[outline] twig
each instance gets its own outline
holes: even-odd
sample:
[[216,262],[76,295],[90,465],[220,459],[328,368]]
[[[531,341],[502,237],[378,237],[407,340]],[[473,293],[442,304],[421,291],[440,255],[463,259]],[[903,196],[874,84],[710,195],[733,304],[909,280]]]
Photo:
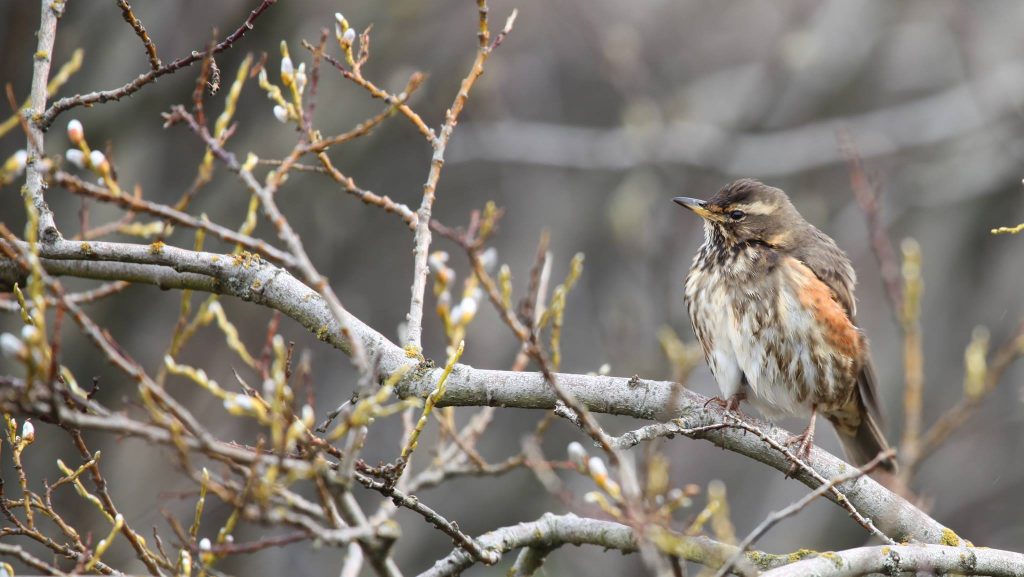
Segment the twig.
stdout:
[[996,235],[1005,234],[1009,234],[1014,235],[1019,233],[1024,232],[1024,222],[1015,226],[1009,227],[1004,226],[996,228],[991,230],[991,234]]
[[368,488],[376,491],[390,498],[397,506],[404,507],[422,516],[426,521],[452,538],[460,548],[472,558],[490,566],[500,561],[500,554],[475,540],[461,531],[457,524],[446,519],[431,508],[423,503],[416,497],[403,492],[383,481],[374,480],[365,475],[357,474],[355,479]]
[[[47,95],[52,96],[66,83],[71,76],[80,70],[83,61],[84,51],[82,48],[76,48],[70,59],[61,66],[56,75],[53,76],[47,86]],[[29,107],[30,103],[27,98],[23,105],[16,108],[15,112],[6,120],[0,124],[0,138],[8,132],[24,120],[23,111]]]
[[[899,316],[903,335],[904,379],[904,429],[900,444],[901,453],[905,462],[916,462],[920,453],[921,433],[923,426],[924,356],[920,314],[923,285],[921,273],[921,252],[919,244],[911,239],[905,239],[901,245],[902,255],[903,301]],[[909,482],[914,471],[912,467],[906,467],[898,474],[905,484]]]
[[858,204],[866,219],[872,250],[879,267],[892,313],[896,321],[900,322],[900,316],[903,309],[903,296],[899,266],[891,240],[884,226],[880,204],[881,194],[872,183],[863,164],[863,160],[849,131],[844,128],[838,128],[837,135],[840,149],[847,163],[851,189]]
[[[193,51],[190,55],[179,58],[170,63],[141,75],[119,88],[62,98],[58,100],[37,117],[33,117],[37,126],[43,131],[47,130],[58,115],[65,111],[78,106],[86,106],[120,99],[132,94],[161,77],[188,66],[204,58],[206,51]],[[230,48],[250,30],[254,28],[254,21],[278,0],[261,0],[260,4],[251,12],[241,26],[214,47],[211,54],[217,54]]]
[[116,196],[104,187],[84,181],[78,177],[59,170],[54,177],[55,182],[76,194],[119,205],[131,211],[153,214],[176,224],[192,228],[204,230],[227,242],[240,245],[290,269],[297,270],[297,262],[293,256],[261,240],[250,237],[204,219],[198,219],[168,206],[144,200],[127,194]]
[[315,534],[305,531],[298,531],[283,535],[263,538],[258,540],[246,543],[231,543],[215,546],[211,548],[211,552],[217,555],[226,555],[249,554],[261,551],[270,548],[274,548],[296,542],[317,538],[322,532]]
[[1024,357],[1024,322],[1021,322],[1011,336],[992,355],[986,366],[982,389],[975,394],[967,394],[953,407],[945,413],[924,433],[920,446],[920,450],[913,461],[906,461],[906,468],[913,470],[936,451],[958,428],[964,424],[980,405],[987,394],[994,390],[1010,366],[1018,359]]
[[[132,283],[118,280],[104,284],[94,289],[69,294],[67,297],[72,303],[81,304],[91,303],[119,293]],[[0,310],[11,312],[19,311],[20,307],[16,301],[0,297]],[[47,297],[47,306],[53,306],[59,302],[51,297]]]
[[813,501],[838,485],[858,478],[868,473],[893,456],[896,452],[891,449],[881,453],[861,467],[844,475],[833,478],[783,509],[771,513],[738,544],[736,553],[717,570],[715,577],[725,577],[747,550],[761,537],[777,523],[800,512]]
[[[732,422],[732,426],[754,434],[767,445],[784,456],[787,460],[813,479],[816,484],[815,488],[829,484],[829,480],[821,474],[806,461],[798,458],[787,450],[786,446],[770,436],[759,427],[749,422],[727,415],[727,419]],[[886,543],[893,544],[897,542],[877,528],[872,520],[860,512],[857,507],[840,488],[834,484],[826,489],[832,496],[832,500],[844,508],[855,521],[871,534]],[[719,429],[708,429],[708,431],[699,433],[697,437],[707,435],[710,430],[723,431]]]
[[0,555],[16,558],[27,566],[42,572],[48,575],[68,575],[57,567],[49,564],[33,555],[20,546],[2,543],[0,543]]
[[[431,141],[433,153],[426,182],[423,186],[423,194],[421,203],[417,213],[418,217],[414,241],[414,266],[410,305],[407,317],[407,346],[417,354],[422,354],[421,338],[424,297],[428,273],[427,259],[431,240],[431,230],[429,225],[438,182],[444,165],[445,152],[456,124],[474,85],[483,72],[483,67],[494,47],[486,42],[489,35],[486,0],[478,0],[480,36],[480,46],[473,64],[467,76],[463,79],[459,90],[451,106],[446,113],[445,121],[438,136]],[[501,38],[512,30],[517,13],[514,9],[504,27]]]
[[[431,144],[436,138],[434,131],[426,125],[420,116],[405,103],[400,101],[398,97],[379,88],[373,83],[363,77],[361,73],[357,74],[349,70],[339,61],[330,55],[325,53],[321,57],[338,70],[344,78],[352,81],[369,92],[372,97],[382,100],[388,104],[396,106],[399,112],[404,115]],[[316,48],[304,40],[302,46],[310,51],[315,52]]]
[[370,375],[370,367],[363,344],[359,339],[353,337],[350,327],[354,317],[345,309],[325,278],[318,272],[305,251],[302,242],[278,208],[273,198],[273,190],[261,185],[249,170],[240,165],[234,155],[224,149],[218,141],[210,135],[206,128],[198,124],[193,116],[186,111],[181,105],[172,107],[172,112],[167,118],[168,122],[184,121],[206,144],[213,153],[224,162],[229,169],[239,175],[248,188],[258,196],[268,219],[278,231],[278,235],[288,246],[296,260],[299,269],[313,288],[324,297],[340,326],[341,334],[350,345],[352,362],[363,376]]
[[133,29],[138,37],[142,41],[147,54],[151,69],[155,71],[160,69],[161,65],[161,61],[157,55],[157,51],[155,45],[141,22],[135,15],[127,0],[117,0],[124,19]]

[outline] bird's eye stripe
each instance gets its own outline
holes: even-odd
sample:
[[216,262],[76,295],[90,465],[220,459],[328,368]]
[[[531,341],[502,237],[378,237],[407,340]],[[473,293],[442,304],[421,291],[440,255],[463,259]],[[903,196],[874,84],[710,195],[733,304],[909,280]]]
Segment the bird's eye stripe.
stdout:
[[753,202],[732,204],[732,208],[735,209],[741,210],[749,215],[766,215],[775,213],[778,207],[777,204],[759,200]]

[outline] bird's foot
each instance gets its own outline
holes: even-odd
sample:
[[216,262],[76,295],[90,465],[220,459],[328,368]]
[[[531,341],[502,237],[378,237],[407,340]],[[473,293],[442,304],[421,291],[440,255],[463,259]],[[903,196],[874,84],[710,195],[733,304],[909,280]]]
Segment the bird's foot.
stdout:
[[[811,420],[807,427],[802,433],[790,437],[783,443],[787,446],[791,446],[796,445],[796,449],[793,455],[795,459],[806,463],[810,456],[810,453],[813,446],[815,423],[815,414],[812,414]],[[790,467],[786,474],[787,478],[793,476],[799,468],[798,464],[795,460]]]
[[704,405],[705,409],[710,404],[714,403],[720,407],[728,414],[743,420],[749,419],[749,416],[739,409],[740,403],[747,398],[746,392],[739,392],[734,394],[727,399],[723,399],[717,396],[710,398]]

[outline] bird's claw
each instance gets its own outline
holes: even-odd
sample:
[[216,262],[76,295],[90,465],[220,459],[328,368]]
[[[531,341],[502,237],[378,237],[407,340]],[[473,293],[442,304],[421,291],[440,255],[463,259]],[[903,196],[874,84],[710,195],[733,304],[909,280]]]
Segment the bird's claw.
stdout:
[[799,467],[797,461],[806,462],[809,458],[813,445],[814,431],[813,424],[800,434],[789,437],[784,443],[785,447],[796,445],[796,449],[793,454],[794,460],[786,474],[786,477],[792,477],[797,471]]

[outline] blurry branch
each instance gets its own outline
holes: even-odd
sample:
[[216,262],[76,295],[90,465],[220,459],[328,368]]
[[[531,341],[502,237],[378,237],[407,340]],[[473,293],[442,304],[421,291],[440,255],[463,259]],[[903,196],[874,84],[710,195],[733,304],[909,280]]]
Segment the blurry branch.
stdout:
[[621,170],[650,165],[681,164],[716,170],[725,174],[778,177],[839,163],[845,158],[835,145],[836,130],[846,127],[857,139],[863,158],[872,158],[968,135],[1016,112],[1016,96],[1024,92],[1024,65],[1012,64],[953,88],[905,103],[866,113],[820,121],[764,134],[733,132],[723,127],[692,120],[678,120],[655,126],[630,126],[608,129],[516,121],[460,125],[460,137],[452,149],[451,162],[487,161],[597,170]]
[[[0,556],[17,559],[27,566],[40,571],[45,575],[65,575],[59,569],[34,556],[20,546],[0,543]],[[4,570],[10,575],[14,574],[12,571],[8,571],[4,564],[0,564],[0,570]]]
[[891,241],[883,221],[881,206],[881,189],[869,175],[864,165],[863,160],[850,133],[842,127],[837,134],[840,149],[846,161],[852,191],[857,202],[866,219],[871,246],[878,265],[886,291],[891,311],[898,321],[903,307],[903,295],[900,277],[900,270]]
[[907,462],[907,468],[915,469],[947,440],[958,428],[962,426],[975,411],[986,397],[995,389],[1009,367],[1017,360],[1024,357],[1024,322],[1022,322],[1008,339],[992,353],[988,354],[988,332],[982,328],[977,329],[965,352],[965,360],[966,366],[963,398],[936,421],[923,436],[920,449],[915,460]]
[[[53,103],[44,113],[38,109],[32,119],[40,129],[45,131],[62,112],[78,106],[86,106],[119,99],[132,94],[162,76],[169,74],[203,59],[208,53],[204,51],[193,51],[190,55],[177,59],[170,63],[151,70],[119,88],[62,98]],[[262,0],[260,4],[251,12],[241,26],[212,48],[211,54],[217,54],[230,48],[250,30],[254,27],[254,21],[278,0]],[[45,9],[49,2],[44,2]]]
[[908,573],[936,575],[984,575],[992,577],[1013,577],[1024,575],[1024,555],[997,549],[935,545],[899,545],[856,548],[842,551],[825,553],[811,559],[806,559],[765,572],[761,577],[805,577],[809,575],[820,577],[857,577],[874,574],[894,575]]
[[[867,220],[872,248],[879,266],[891,308],[903,334],[904,382],[904,410],[903,435],[900,444],[900,461],[903,466],[899,473],[903,483],[909,483],[921,463],[944,443],[955,430],[962,425],[990,392],[994,390],[1004,373],[1015,360],[1024,355],[1024,322],[989,359],[988,352],[988,331],[981,327],[976,330],[965,352],[964,395],[960,402],[940,417],[927,431],[923,430],[924,357],[920,314],[922,293],[924,289],[921,272],[921,247],[915,240],[907,238],[901,243],[902,263],[897,262],[890,239],[882,223],[878,186],[871,180],[849,132],[842,128],[837,133],[840,149],[847,161],[851,187],[858,203]],[[1016,234],[1019,230],[1004,227],[991,230],[993,234]],[[1016,229],[1024,230],[1023,224]]]
[[[42,266],[51,273],[113,281],[130,276],[132,281],[234,296],[281,311],[325,341],[342,350],[351,352],[351,343],[342,337],[338,321],[322,297],[283,269],[252,258],[190,251],[169,246],[151,247],[108,242],[76,243],[64,241],[49,245],[39,243]],[[707,398],[669,382],[573,374],[553,374],[559,385],[587,410],[659,421],[678,418],[681,429],[695,429],[694,436],[786,472],[791,460],[757,436],[735,428],[712,430],[697,429],[717,424],[725,426],[726,414],[714,407],[704,408]],[[498,406],[527,409],[554,409],[560,399],[543,374],[480,369],[456,364],[446,382],[446,391],[436,406]],[[867,477],[841,486],[843,495],[865,517],[876,520],[885,533],[897,540],[912,539],[929,543],[940,543],[954,533],[904,500]],[[354,316],[349,316],[349,334],[377,356],[381,374],[387,375],[412,362],[402,349]],[[816,447],[808,460],[816,475],[800,470],[794,477],[813,488],[850,470],[850,465]],[[418,373],[421,377],[401,382],[396,389],[398,396],[426,398],[435,388],[442,372],[441,368]],[[781,446],[790,433],[761,423],[767,438]],[[25,272],[0,261],[4,282],[12,283]],[[639,432],[621,446],[632,446],[649,437]]]
[[[53,96],[68,80],[73,74],[79,71],[83,62],[84,50],[78,47],[73,53],[71,59],[63,65],[48,83],[47,88],[47,96]],[[20,111],[28,107],[30,103],[26,100],[23,106],[14,114],[2,123],[0,123],[0,138],[17,125],[21,116]]]
[[[904,383],[904,412],[903,435],[900,443],[901,459],[909,464],[918,460],[923,419],[924,363],[923,340],[920,314],[923,285],[921,273],[921,248],[917,242],[909,238],[902,241],[901,248],[903,259],[901,270],[903,281],[903,298],[899,316],[903,335]],[[914,467],[908,466],[898,473],[906,482],[910,480]]]
[[1004,234],[1016,234],[1024,232],[1024,223],[1011,227],[999,227],[995,229],[992,229],[991,233],[995,235]]
[[[920,314],[922,287],[920,246],[912,239],[905,239],[901,245],[902,267],[896,258],[891,240],[883,224],[880,187],[869,176],[853,138],[844,127],[837,131],[838,147],[846,159],[851,189],[867,223],[871,247],[878,265],[888,299],[890,310],[899,326],[903,339],[904,380],[903,387],[903,432],[900,444],[900,462],[916,462],[918,458],[923,417],[924,364]],[[898,473],[904,484],[908,484],[914,474],[914,466],[904,466]]]

